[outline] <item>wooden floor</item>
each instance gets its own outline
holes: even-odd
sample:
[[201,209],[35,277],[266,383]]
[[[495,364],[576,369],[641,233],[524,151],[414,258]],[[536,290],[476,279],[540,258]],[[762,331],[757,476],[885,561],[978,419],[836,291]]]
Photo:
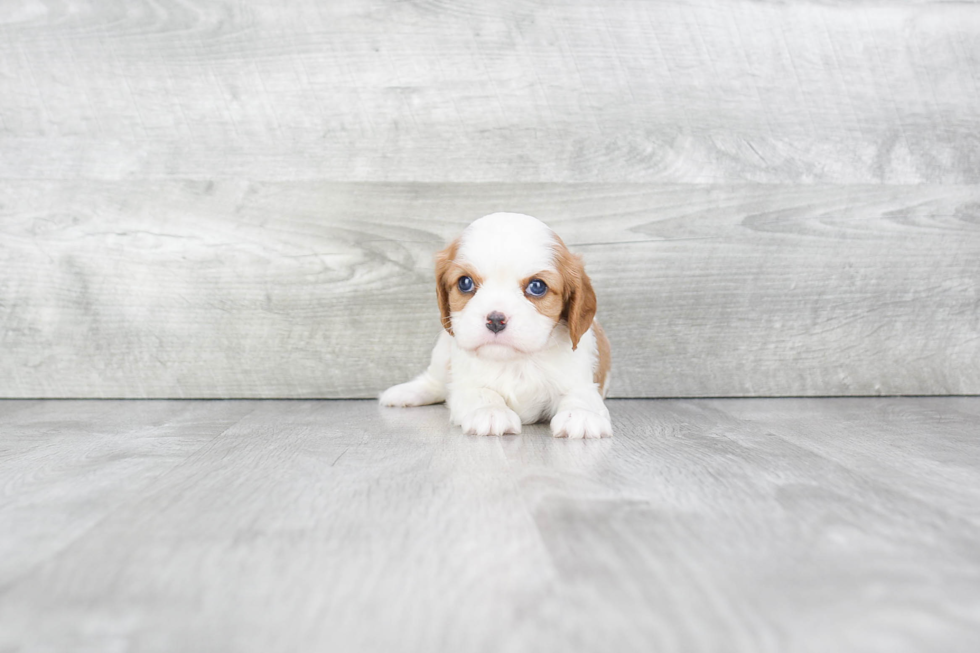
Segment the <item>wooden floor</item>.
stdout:
[[553,440],[542,425],[504,438],[466,437],[448,426],[445,408],[387,409],[362,401],[0,401],[0,651],[256,651],[508,651],[888,651],[975,651],[980,638],[980,398],[877,398],[611,401],[616,438],[600,441]]

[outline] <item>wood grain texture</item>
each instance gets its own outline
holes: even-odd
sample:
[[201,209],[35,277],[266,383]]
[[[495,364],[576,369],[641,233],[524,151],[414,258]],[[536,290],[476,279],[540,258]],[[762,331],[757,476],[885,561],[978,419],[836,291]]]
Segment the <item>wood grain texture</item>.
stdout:
[[[829,413],[820,402],[802,399],[781,401],[775,404],[761,400],[757,402],[716,402],[710,405],[777,435],[892,489],[912,496],[935,507],[937,520],[949,517],[969,519],[980,527],[980,483],[977,477],[977,463],[980,459],[980,441],[977,421],[980,402],[974,399],[961,403],[943,398],[917,398],[913,400],[895,399],[868,404],[861,401],[838,401]],[[951,501],[947,490],[951,484],[959,488],[957,500]]]
[[430,254],[471,219],[498,209],[522,210],[545,218],[588,257],[614,348],[613,394],[624,396],[716,396],[979,393],[980,389],[980,194],[980,2],[793,0],[495,2],[361,1],[8,0],[0,8],[0,397],[364,397],[417,372],[436,331],[428,286]]
[[472,219],[489,210],[520,210],[545,218],[586,261],[598,291],[600,315],[613,345],[612,393],[616,396],[723,396],[980,393],[980,190],[975,186],[730,186],[726,187],[558,184],[466,185],[197,182],[23,182],[0,186],[0,330],[5,348],[0,359],[0,397],[367,397],[422,370],[439,329],[432,280],[432,254]]
[[133,496],[245,415],[252,407],[242,402],[82,402],[59,402],[55,411],[49,403],[39,402],[30,408],[8,413],[0,412],[0,479],[0,521],[7,536],[0,538],[0,595],[11,586],[60,553]]
[[980,428],[980,398],[611,401],[615,438],[601,441],[555,441],[542,425],[502,438],[467,437],[449,426],[445,408],[381,409],[372,402],[46,402],[30,408],[36,420],[0,418],[0,450],[12,432],[37,444],[5,460],[0,503],[0,562],[0,584],[0,649],[28,652],[78,650],[265,652],[272,650],[419,651],[654,651],[969,653],[980,636],[980,525],[974,505],[980,482],[980,447],[965,432]]
[[840,1],[759,2],[750,0],[664,1],[483,2],[262,0],[245,3],[223,0],[189,3],[176,0],[9,0],[0,9],[0,178],[161,178],[370,181],[738,182],[921,183],[975,183],[980,180],[979,5],[970,2]]

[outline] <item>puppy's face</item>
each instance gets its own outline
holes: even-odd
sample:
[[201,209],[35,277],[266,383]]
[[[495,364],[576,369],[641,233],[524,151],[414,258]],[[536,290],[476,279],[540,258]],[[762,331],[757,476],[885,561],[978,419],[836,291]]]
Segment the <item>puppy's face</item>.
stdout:
[[554,337],[569,336],[574,350],[581,337],[591,326],[596,306],[595,294],[579,258],[571,254],[557,235],[535,218],[518,214],[498,213],[481,218],[470,225],[459,238],[436,256],[437,292],[444,326],[455,338],[459,346],[484,358],[506,360],[538,351],[549,345]]

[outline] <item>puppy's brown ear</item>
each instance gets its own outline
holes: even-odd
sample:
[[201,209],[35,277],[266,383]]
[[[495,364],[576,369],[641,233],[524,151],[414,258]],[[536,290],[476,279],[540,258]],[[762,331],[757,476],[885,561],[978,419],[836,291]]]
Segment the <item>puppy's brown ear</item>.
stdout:
[[450,335],[453,335],[450,313],[449,293],[450,291],[448,275],[457,252],[459,244],[458,238],[435,255],[435,272],[437,297],[441,315],[441,321],[442,325]]
[[581,338],[592,325],[597,305],[596,296],[589,278],[585,272],[581,257],[568,251],[563,242],[558,238],[556,249],[556,266],[562,275],[564,288],[563,292],[564,306],[562,317],[567,323],[573,350],[576,349]]

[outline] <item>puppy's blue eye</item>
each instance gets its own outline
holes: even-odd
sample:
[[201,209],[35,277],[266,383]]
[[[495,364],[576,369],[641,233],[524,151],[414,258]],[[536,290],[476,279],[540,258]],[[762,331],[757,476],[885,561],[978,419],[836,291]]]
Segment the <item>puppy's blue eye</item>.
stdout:
[[543,296],[548,291],[547,285],[539,279],[533,279],[528,285],[526,289],[527,294],[537,297]]
[[466,276],[461,276],[458,280],[457,284],[460,291],[464,293],[470,293],[474,288],[474,282],[470,277]]

